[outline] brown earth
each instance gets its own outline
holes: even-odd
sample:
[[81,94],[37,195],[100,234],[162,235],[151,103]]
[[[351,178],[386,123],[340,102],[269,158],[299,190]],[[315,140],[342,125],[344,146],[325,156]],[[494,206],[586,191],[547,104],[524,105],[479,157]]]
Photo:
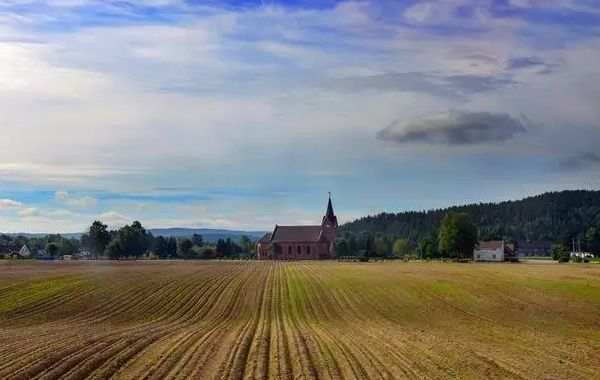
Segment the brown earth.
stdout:
[[110,378],[227,378],[234,379],[275,378],[355,379],[385,378],[484,378],[599,379],[600,370],[600,265],[399,263],[364,263],[310,262],[283,263],[255,262],[0,262],[0,379]]

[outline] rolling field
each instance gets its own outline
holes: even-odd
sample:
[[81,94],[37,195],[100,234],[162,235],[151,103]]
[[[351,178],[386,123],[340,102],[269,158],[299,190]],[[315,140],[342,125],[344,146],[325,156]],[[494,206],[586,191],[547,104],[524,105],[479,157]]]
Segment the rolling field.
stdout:
[[401,378],[482,378],[599,379],[600,369],[600,265],[399,263],[365,263],[307,262],[283,263],[230,262],[0,262],[0,379],[110,378],[162,379],[179,378],[262,378],[356,379]]

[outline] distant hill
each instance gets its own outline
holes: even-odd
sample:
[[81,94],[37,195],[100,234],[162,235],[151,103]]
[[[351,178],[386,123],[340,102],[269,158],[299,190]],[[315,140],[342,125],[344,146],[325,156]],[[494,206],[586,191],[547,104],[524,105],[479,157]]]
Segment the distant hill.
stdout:
[[415,241],[422,235],[437,234],[437,230],[444,215],[449,211],[463,212],[468,213],[478,228],[481,239],[549,240],[569,242],[573,235],[582,235],[591,225],[600,228],[600,191],[577,190],[573,191],[550,192],[520,200],[495,203],[485,203],[464,205],[426,211],[415,211],[396,213],[382,213],[377,215],[364,217],[341,226],[343,232],[357,233],[365,231],[386,236],[391,238],[402,237]]
[[262,231],[244,231],[238,230],[216,229],[208,229],[202,228],[198,229],[190,228],[159,228],[157,229],[150,229],[150,231],[154,236],[175,237],[190,237],[194,234],[202,235],[205,242],[216,243],[220,239],[225,239],[229,238],[235,241],[239,240],[241,236],[245,235],[253,240],[257,240],[263,236],[266,232]]
[[[190,237],[194,234],[200,234],[206,243],[215,243],[220,239],[225,239],[229,238],[234,241],[238,241],[243,234],[253,240],[257,240],[267,232],[257,231],[246,231],[236,230],[218,229],[196,228],[158,228],[149,230],[154,236],[175,237]],[[12,233],[7,235],[15,236],[38,237],[45,237],[48,233]],[[68,238],[74,238],[79,239],[83,233],[62,233],[61,235]]]

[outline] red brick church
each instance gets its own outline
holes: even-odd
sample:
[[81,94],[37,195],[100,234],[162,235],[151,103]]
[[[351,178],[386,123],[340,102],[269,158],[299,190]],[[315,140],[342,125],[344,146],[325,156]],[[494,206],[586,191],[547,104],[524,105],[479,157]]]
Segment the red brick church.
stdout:
[[326,213],[320,225],[308,225],[282,226],[276,225],[272,233],[268,233],[258,241],[258,256],[260,260],[292,260],[325,259],[334,258],[331,247],[333,241],[337,236],[338,223],[332,207],[331,197],[329,197]]

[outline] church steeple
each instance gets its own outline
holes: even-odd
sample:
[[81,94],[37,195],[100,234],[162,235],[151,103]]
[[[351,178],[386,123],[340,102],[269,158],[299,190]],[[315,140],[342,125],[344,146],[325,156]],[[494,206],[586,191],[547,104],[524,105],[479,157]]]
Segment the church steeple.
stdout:
[[329,196],[327,208],[324,218],[323,216],[322,225],[325,227],[336,227],[337,229],[338,225],[337,218],[334,213],[331,198],[331,193],[329,193]]

